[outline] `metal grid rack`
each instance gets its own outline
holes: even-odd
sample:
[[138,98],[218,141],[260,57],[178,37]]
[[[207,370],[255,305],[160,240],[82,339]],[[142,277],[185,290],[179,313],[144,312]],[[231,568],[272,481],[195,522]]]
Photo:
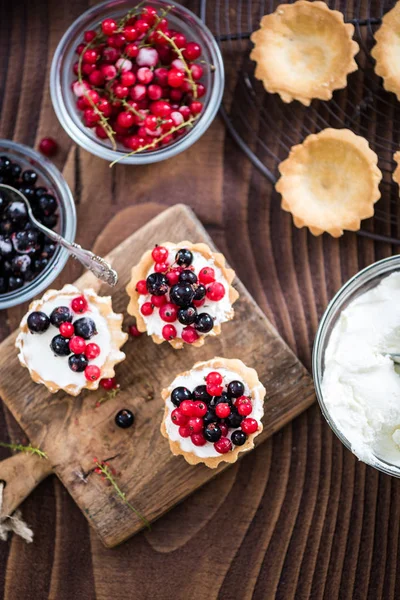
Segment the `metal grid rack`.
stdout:
[[378,156],[383,178],[380,186],[382,197],[377,204],[373,218],[363,222],[360,234],[375,239],[400,245],[400,203],[398,186],[392,181],[392,173],[395,167],[393,155],[400,147],[400,104],[395,95],[384,91],[381,79],[374,73],[374,61],[370,54],[374,41],[373,36],[380,24],[382,16],[395,5],[395,0],[328,0],[329,7],[343,12],[345,21],[353,23],[355,27],[354,39],[359,43],[360,50],[356,58],[359,69],[348,77],[348,84],[345,89],[334,92],[333,98],[330,102],[314,101],[307,108],[296,102],[286,104],[281,101],[278,95],[266,93],[261,82],[254,78],[255,63],[248,58],[252,47],[249,35],[259,27],[260,20],[263,15],[274,11],[281,2],[274,0],[201,0],[201,17],[215,35],[223,55],[227,77],[226,88],[221,113],[230,132],[252,162],[271,183],[275,183],[279,175],[277,166],[288,154],[292,145],[300,143],[308,134],[317,132],[327,127],[341,128],[345,127],[366,138]]

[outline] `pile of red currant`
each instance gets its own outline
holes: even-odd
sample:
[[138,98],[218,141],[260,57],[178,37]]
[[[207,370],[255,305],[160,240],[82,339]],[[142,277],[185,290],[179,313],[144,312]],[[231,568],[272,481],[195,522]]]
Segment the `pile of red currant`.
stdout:
[[256,419],[249,417],[253,410],[252,398],[244,394],[245,389],[243,383],[238,380],[230,381],[229,385],[224,385],[222,375],[216,371],[212,371],[205,378],[206,384],[197,386],[191,391],[185,387],[176,387],[171,394],[171,402],[176,407],[171,413],[171,420],[179,429],[179,435],[183,438],[191,438],[192,443],[196,446],[203,446],[208,442],[213,443],[215,449],[220,455],[230,452],[234,446],[241,446],[245,444],[249,435],[255,433],[259,427]]
[[94,129],[96,135],[101,139],[109,139],[115,149],[117,141],[132,153],[159,148],[169,144],[186,133],[200,115],[204,105],[200,100],[207,92],[202,82],[203,68],[199,60],[203,49],[195,42],[187,40],[183,33],[172,30],[166,17],[168,10],[158,12],[151,6],[133,8],[120,22],[110,18],[105,19],[97,30],[85,31],[83,40],[76,49],[79,58],[72,68],[77,78],[72,84],[73,93],[77,96],[77,107],[83,114],[83,122],[86,127]]

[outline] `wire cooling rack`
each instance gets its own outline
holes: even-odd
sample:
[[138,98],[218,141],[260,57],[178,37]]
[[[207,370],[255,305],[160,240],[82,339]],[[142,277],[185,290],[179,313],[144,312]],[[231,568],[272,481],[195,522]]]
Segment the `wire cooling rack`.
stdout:
[[228,129],[247,156],[266,178],[274,184],[279,176],[278,165],[288,154],[292,145],[300,143],[306,136],[328,127],[341,128],[345,127],[366,138],[378,156],[383,177],[380,188],[382,196],[375,208],[375,216],[371,219],[364,221],[359,234],[375,239],[400,245],[400,211],[399,188],[391,179],[395,164],[392,156],[400,147],[400,104],[395,95],[385,91],[381,79],[374,73],[374,63],[370,51],[374,44],[373,35],[381,23],[382,16],[395,5],[395,0],[347,0],[326,2],[330,8],[340,10],[344,15],[345,21],[353,24],[355,28],[354,38],[361,48],[356,58],[359,70],[348,77],[348,86],[335,92],[330,102],[313,101],[310,107],[305,107],[297,102],[286,104],[281,101],[278,95],[266,93],[261,82],[254,78],[255,63],[248,58],[253,46],[250,40],[251,33],[258,28],[262,16],[274,11],[281,2],[274,0],[201,0],[201,17],[213,32],[220,46],[223,56],[227,75],[226,88],[221,113]]

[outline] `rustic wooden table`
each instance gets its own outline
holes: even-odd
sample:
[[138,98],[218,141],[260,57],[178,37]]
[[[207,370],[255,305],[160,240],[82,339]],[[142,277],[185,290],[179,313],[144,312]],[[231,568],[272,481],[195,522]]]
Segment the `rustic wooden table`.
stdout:
[[[45,481],[23,505],[23,516],[36,533],[34,543],[28,546],[17,536],[0,545],[0,595],[7,599],[142,599],[285,598],[400,598],[400,578],[397,574],[400,513],[400,482],[357,462],[331,432],[315,405],[267,442],[158,521],[151,532],[142,533],[115,550],[105,550],[60,482],[53,477]],[[279,199],[269,183],[260,176],[230,138],[219,118],[196,146],[168,162],[142,168],[118,166],[111,171],[107,163],[77,148],[62,130],[52,110],[48,89],[49,68],[54,49],[66,27],[88,6],[88,0],[0,0],[0,136],[36,146],[42,136],[52,135],[60,141],[60,151],[55,161],[68,180],[76,200],[79,220],[78,241],[105,253],[165,207],[180,202],[190,204],[279,332],[309,369],[312,343],[319,319],[330,298],[343,282],[365,265],[391,254],[391,247],[347,234],[339,241],[326,237],[317,238],[293,228],[290,217],[279,210]],[[23,440],[23,435],[4,406],[0,402],[0,440]],[[19,307],[0,314],[0,334],[2,339],[17,325],[26,307]],[[58,283],[74,280],[80,272],[76,264],[69,263]],[[198,2],[188,0],[187,4],[196,11]],[[0,459],[9,453],[0,449]]]

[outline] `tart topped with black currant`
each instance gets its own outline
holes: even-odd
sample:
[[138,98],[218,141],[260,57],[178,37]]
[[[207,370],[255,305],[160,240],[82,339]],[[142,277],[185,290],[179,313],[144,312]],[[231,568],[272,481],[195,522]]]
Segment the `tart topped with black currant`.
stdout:
[[238,299],[238,293],[231,285],[235,275],[234,271],[226,267],[224,255],[212,252],[206,244],[185,241],[180,243],[167,242],[156,246],[144,254],[139,264],[132,269],[131,280],[126,289],[130,297],[128,313],[136,317],[138,330],[152,336],[153,340],[158,344],[167,341],[176,349],[182,348],[185,343],[198,347],[204,344],[205,337],[219,335],[221,331],[221,324],[232,319],[234,315],[233,304]]
[[98,296],[91,288],[80,292],[75,286],[67,285],[61,290],[48,290],[42,298],[31,303],[28,313],[22,318],[19,334],[16,341],[20,363],[28,369],[33,380],[37,383],[43,383],[53,394],[60,389],[76,397],[84,388],[93,390],[98,388],[101,379],[114,377],[114,366],[124,360],[126,356],[120,349],[128,337],[121,329],[123,317],[112,310],[111,298]]
[[263,426],[261,421],[264,413],[263,407],[266,390],[260,382],[256,371],[246,366],[241,360],[233,359],[215,358],[209,361],[196,363],[191,370],[178,375],[167,389],[162,390],[162,396],[165,402],[165,411],[160,433],[169,440],[171,452],[175,455],[183,455],[187,462],[191,464],[205,463],[209,468],[215,468],[222,462],[235,462],[240,452],[254,448],[254,438],[261,433]]

